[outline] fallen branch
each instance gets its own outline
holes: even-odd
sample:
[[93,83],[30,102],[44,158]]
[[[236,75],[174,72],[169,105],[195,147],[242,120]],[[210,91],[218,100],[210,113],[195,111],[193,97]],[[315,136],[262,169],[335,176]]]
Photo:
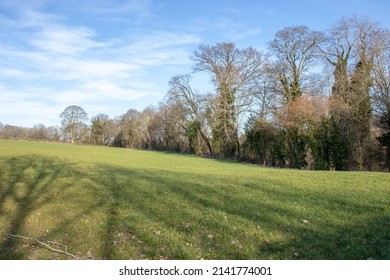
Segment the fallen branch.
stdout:
[[[72,254],[67,251],[67,246],[63,245],[53,241],[49,241],[46,243],[43,242],[37,239],[21,235],[7,234],[9,236],[15,238],[19,238],[27,240],[34,242],[40,246],[49,250],[53,252],[62,254],[66,255],[75,259],[79,259],[78,257]],[[48,243],[52,244],[55,246],[60,246],[64,248],[64,250],[61,250],[53,247],[47,244]]]

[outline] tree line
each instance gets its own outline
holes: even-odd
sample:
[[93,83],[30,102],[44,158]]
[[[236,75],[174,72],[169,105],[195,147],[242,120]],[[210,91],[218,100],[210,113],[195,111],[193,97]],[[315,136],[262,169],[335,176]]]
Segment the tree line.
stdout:
[[[200,45],[191,56],[193,72],[172,77],[169,82],[169,91],[157,107],[148,107],[141,111],[130,109],[124,114],[113,119],[104,114],[93,116],[88,123],[87,115],[81,107],[75,105],[67,108],[61,114],[61,127],[45,127],[40,124],[28,129],[6,125],[0,127],[0,136],[4,138],[21,138],[91,144],[142,149],[163,150],[258,163],[268,166],[322,170],[390,170],[390,33],[388,29],[367,18],[349,17],[341,19],[325,31],[314,31],[305,26],[287,27],[277,32],[268,45],[268,52],[263,52],[251,47],[239,48],[233,43],[225,42],[212,45]],[[207,93],[199,93],[192,85],[192,75],[201,72],[208,73],[214,90]]]

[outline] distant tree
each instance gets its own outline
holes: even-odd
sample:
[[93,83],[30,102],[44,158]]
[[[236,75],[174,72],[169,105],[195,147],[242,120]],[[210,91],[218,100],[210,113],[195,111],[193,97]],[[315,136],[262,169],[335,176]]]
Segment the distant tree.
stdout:
[[30,137],[31,139],[38,140],[47,140],[48,138],[48,131],[46,127],[42,124],[36,124],[31,128]]
[[47,136],[49,141],[56,142],[60,142],[61,140],[62,135],[61,134],[61,129],[57,126],[51,126],[47,128]]
[[85,123],[83,123],[80,127],[78,135],[78,143],[89,144],[91,144],[91,133],[90,126],[89,126]]
[[61,121],[62,127],[65,134],[69,134],[70,138],[70,142],[73,144],[76,141],[80,141],[82,137],[85,132],[85,128],[87,119],[87,115],[83,108],[77,105],[73,105],[68,107],[58,116],[62,119]]
[[118,124],[119,128],[119,132],[116,137],[116,142],[121,142],[120,146],[130,148],[141,148],[141,138],[140,131],[139,118],[140,112],[135,109],[130,109],[119,118],[119,122]]
[[160,144],[160,149],[167,150],[177,152],[183,152],[188,153],[193,151],[191,148],[189,138],[187,134],[187,123],[184,117],[185,113],[185,110],[182,105],[178,102],[168,102],[166,103],[160,104],[159,108],[158,119],[160,126],[158,130],[158,136]]
[[153,147],[153,137],[155,129],[153,121],[156,115],[156,109],[150,106],[148,106],[140,113],[139,118],[140,133],[142,145],[142,148],[147,149],[152,149]]
[[115,129],[114,120],[110,119],[108,115],[104,114],[99,114],[91,118],[91,139],[92,143],[99,145],[110,145],[112,142],[115,135]]
[[28,139],[30,132],[28,128],[27,128],[16,126],[5,124],[7,125],[4,125],[1,131],[1,138],[8,139]]

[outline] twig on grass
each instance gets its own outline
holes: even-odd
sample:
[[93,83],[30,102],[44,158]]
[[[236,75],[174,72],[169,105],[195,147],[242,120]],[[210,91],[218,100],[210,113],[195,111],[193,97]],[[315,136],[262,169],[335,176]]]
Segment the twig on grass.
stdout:
[[[66,255],[75,259],[79,259],[78,257],[72,254],[67,251],[67,246],[61,244],[53,241],[49,241],[46,243],[43,242],[35,238],[33,238],[21,235],[7,234],[9,236],[14,238],[18,238],[28,240],[34,242],[40,246],[49,250],[53,252],[62,254]],[[48,245],[48,243],[52,244],[55,246],[60,246],[65,249],[63,250],[62,250],[56,248],[51,247],[53,246]]]

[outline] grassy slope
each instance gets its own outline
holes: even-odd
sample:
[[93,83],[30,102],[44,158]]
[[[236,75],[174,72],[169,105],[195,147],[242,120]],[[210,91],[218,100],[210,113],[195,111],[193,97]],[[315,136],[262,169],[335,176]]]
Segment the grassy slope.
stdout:
[[48,259],[65,257],[19,239],[7,237],[7,233],[23,235],[36,238],[45,242],[52,241],[67,245],[68,251],[82,258],[87,256],[102,259],[341,259],[390,259],[390,174],[366,173],[315,172],[273,169],[165,153],[73,145],[0,140],[0,259]]

